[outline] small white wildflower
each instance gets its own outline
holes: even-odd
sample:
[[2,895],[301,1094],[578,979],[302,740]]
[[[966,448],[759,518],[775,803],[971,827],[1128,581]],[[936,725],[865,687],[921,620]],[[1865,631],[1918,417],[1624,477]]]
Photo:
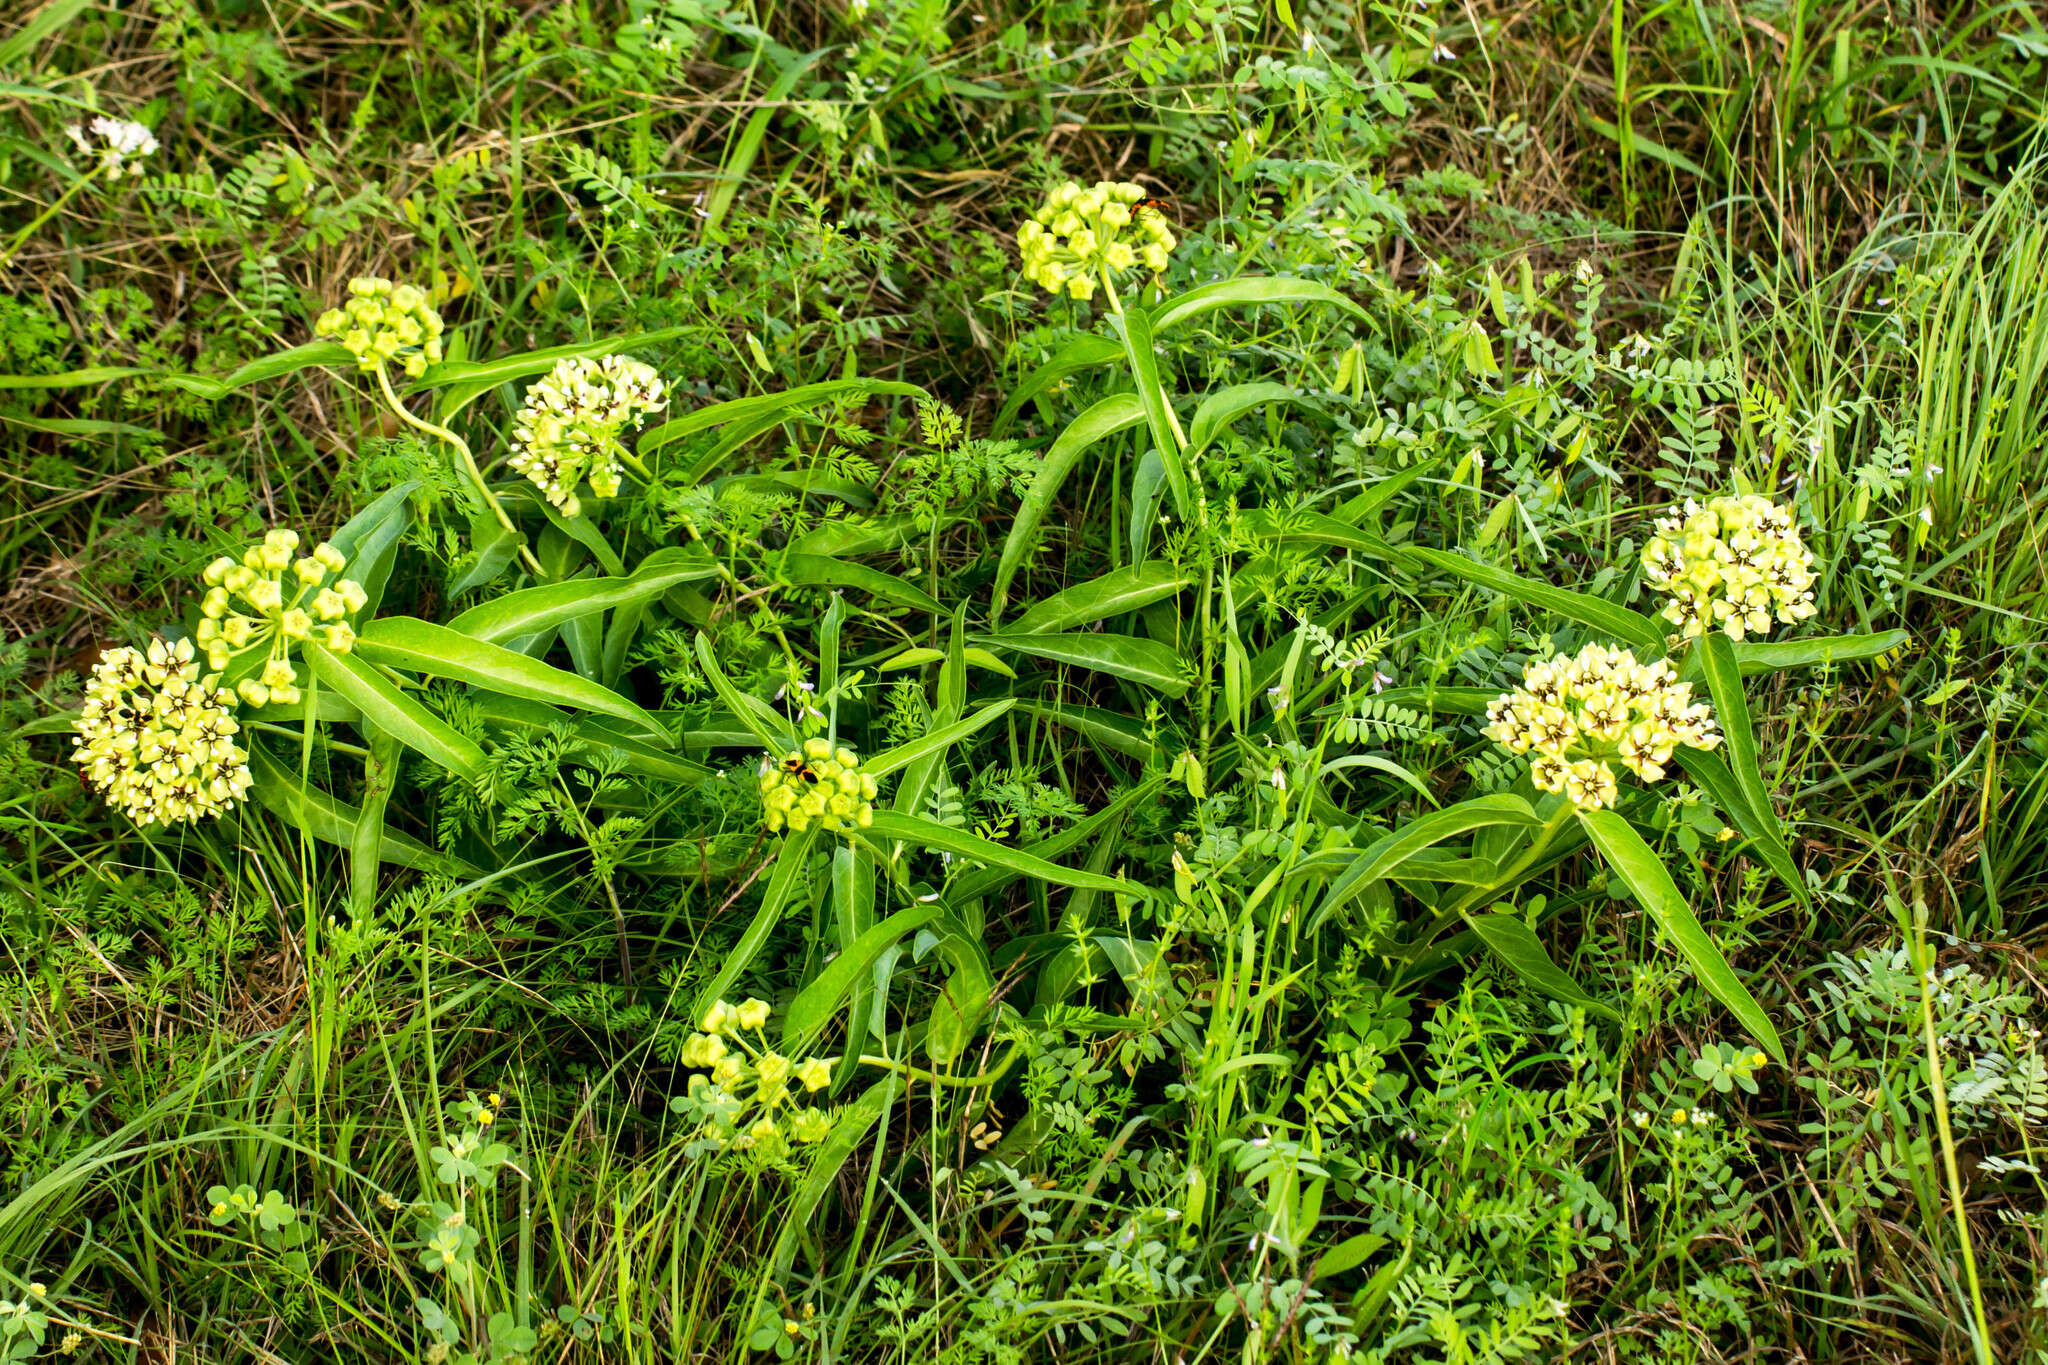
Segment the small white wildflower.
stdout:
[[73,125],[66,127],[65,132],[81,150],[99,155],[101,168],[110,180],[119,178],[124,174],[140,174],[140,168],[126,164],[153,154],[160,145],[150,129],[138,122],[100,117],[93,118],[89,128],[92,137],[88,138],[86,129]]

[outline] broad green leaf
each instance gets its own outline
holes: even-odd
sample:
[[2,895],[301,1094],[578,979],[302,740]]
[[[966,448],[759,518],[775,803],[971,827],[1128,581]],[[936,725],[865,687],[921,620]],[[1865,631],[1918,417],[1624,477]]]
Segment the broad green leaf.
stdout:
[[1272,403],[1305,403],[1310,396],[1290,386],[1268,382],[1258,382],[1231,386],[1208,394],[1197,407],[1190,420],[1188,431],[1188,450],[1190,459],[1202,452],[1219,434],[1247,412]]
[[791,553],[783,557],[779,576],[792,585],[804,587],[852,588],[934,614],[943,615],[946,607],[923,590],[901,578],[861,564],[822,555]]
[[1768,825],[1749,808],[1748,800],[1718,753],[1681,746],[1673,757],[1714,803],[1726,812],[1733,825],[1749,840],[1756,853],[1803,904],[1811,896],[1783,838],[1782,827],[1773,814]]
[[824,1197],[835,1189],[845,1166],[893,1104],[903,1083],[895,1074],[886,1073],[855,1101],[836,1111],[831,1132],[807,1160],[805,1175],[788,1206],[782,1212],[781,1223],[771,1260],[772,1274],[761,1276],[756,1305],[770,1283],[782,1283],[806,1234],[816,1227],[812,1217]]
[[1133,476],[1128,540],[1132,562],[1142,562],[1148,557],[1149,543],[1158,515],[1158,507],[1164,493],[1167,475],[1164,461],[1158,449],[1148,449],[1140,458]]
[[925,1046],[928,1055],[936,1065],[949,1063],[963,1051],[974,1034],[996,986],[984,947],[949,910],[936,921],[940,937],[935,950],[952,969],[932,1006]]
[[119,380],[157,373],[145,367],[119,366],[95,366],[51,374],[0,376],[0,390],[52,388],[90,387],[106,384]]
[[1144,421],[1146,409],[1135,394],[1123,393],[1104,398],[1073,419],[1049,448],[1028,491],[1021,500],[1004,543],[991,592],[998,614],[1006,602],[1008,586],[1038,538],[1038,531],[1053,502],[1081,455],[1096,442]]
[[1499,825],[1534,827],[1542,821],[1525,800],[1508,792],[1473,798],[1410,820],[1368,846],[1332,885],[1325,904],[1334,907],[1354,891],[1384,877],[1423,850],[1472,830]]
[[1159,453],[1175,511],[1184,518],[1191,512],[1189,484],[1174,412],[1160,376],[1150,320],[1141,309],[1113,316],[1110,322],[1123,344],[1139,399],[1143,407],[1156,449]]
[[681,584],[715,576],[717,567],[700,553],[671,546],[651,553],[631,575],[552,583],[508,593],[463,612],[447,624],[449,629],[494,645],[545,631],[582,617],[651,600]]
[[1008,634],[976,637],[978,643],[995,650],[1003,650],[1110,674],[1154,689],[1169,697],[1179,697],[1189,687],[1179,657],[1167,646],[1157,641],[1130,636],[1098,633],[1063,633],[1038,635]]
[[754,961],[789,908],[798,888],[803,885],[806,865],[818,833],[814,829],[782,835],[775,853],[775,864],[758,910],[738,941],[728,950],[718,973],[697,995],[691,1022],[701,1021],[713,1003],[726,997],[740,977]]
[[[264,744],[251,744],[248,750],[252,778],[251,795],[264,807],[290,825],[323,842],[347,848],[356,841],[360,814],[357,808],[303,781],[275,758]],[[447,872],[464,876],[476,876],[477,870],[461,860],[439,853],[402,832],[384,829],[378,850],[382,861],[419,870]]]
[[[612,730],[612,723],[596,716],[571,714],[545,703],[499,694],[482,694],[475,699],[485,722],[534,733],[566,728],[575,738],[564,757],[598,763],[601,755],[609,755],[622,772],[691,786],[711,775],[713,769],[678,755],[671,747],[658,747]],[[735,737],[742,746],[753,742],[753,736],[743,731]]]
[[310,368],[321,367],[354,369],[356,363],[351,353],[336,341],[316,341],[246,363],[230,373],[219,382],[224,393]]
[[1661,860],[1624,817],[1611,810],[1579,811],[1578,818],[1606,862],[1645,909],[1714,999],[1726,1006],[1748,1032],[1783,1067],[1786,1057],[1775,1028],[1686,903]]
[[[831,896],[832,924],[840,953],[851,950],[873,925],[877,874],[873,851],[865,844],[850,841],[841,844],[833,853]],[[835,1093],[857,1070],[861,1047],[874,1032],[874,1002],[876,995],[872,973],[857,974],[849,992],[850,1021],[846,1044],[832,1076]]]
[[1131,611],[1176,594],[1196,581],[1195,574],[1162,561],[1152,561],[1117,570],[1046,597],[1008,625],[1006,634],[1037,634],[1064,631]]
[[[772,49],[785,64],[768,87],[736,139],[731,142],[706,201],[700,223],[700,240],[725,241],[721,228],[726,213],[743,184],[767,136],[771,120],[806,73],[818,61],[838,49],[832,47],[820,48],[802,56],[776,46]],[[769,47],[763,34],[763,48]]]
[[990,435],[999,438],[1006,434],[1015,418],[1029,401],[1055,389],[1070,375],[1081,370],[1107,365],[1123,355],[1121,346],[1111,339],[1091,334],[1073,337],[1049,360],[1041,365],[1017,385],[991,424]]
[[1591,626],[1636,651],[1644,660],[1663,656],[1664,632],[1648,618],[1606,600],[1516,575],[1458,554],[1418,547],[1408,551],[1437,569],[1533,606]]
[[457,775],[474,780],[485,766],[482,750],[393,684],[369,663],[350,654],[336,654],[311,641],[305,644],[307,658],[320,682],[342,694],[366,719],[398,738],[401,742]]
[[1763,779],[1754,728],[1747,706],[1733,643],[1723,631],[1709,631],[1700,639],[1697,649],[1726,749],[1726,766],[1740,799],[1728,812],[1736,825],[1753,841],[1763,859],[1802,902],[1808,893],[1784,842],[1782,828]]
[[1516,915],[1505,913],[1485,913],[1466,916],[1478,938],[1503,962],[1535,988],[1554,998],[1612,1018],[1619,1018],[1615,1011],[1586,992],[1569,973],[1556,965],[1535,933]]
[[[946,657],[946,651],[926,646],[920,646],[902,650],[877,664],[877,671],[884,672],[897,671],[943,661]],[[989,651],[973,648],[967,648],[962,651],[963,662],[1014,679],[1017,673]]]
[[1375,515],[1397,495],[1436,466],[1435,457],[1428,457],[1406,470],[1379,478],[1368,488],[1334,509],[1330,514],[1335,520],[1356,526]]
[[1015,698],[1003,698],[956,722],[933,729],[915,739],[867,757],[861,764],[861,770],[879,779],[928,755],[938,753],[972,735],[1010,710],[1015,704]]
[[754,734],[771,753],[782,754],[797,746],[795,736],[787,721],[760,700],[742,692],[732,683],[719,664],[708,637],[700,631],[695,638],[695,650],[700,664],[717,693],[739,723]]
[[328,542],[347,559],[343,573],[363,588],[367,599],[358,619],[373,619],[389,579],[403,534],[411,523],[412,509],[408,498],[422,483],[414,479],[389,490],[360,511],[331,536]]
[[1148,739],[1142,722],[1123,713],[1085,706],[1025,701],[1018,704],[1018,711],[1065,727],[1105,748],[1144,761],[1164,761],[1165,755]]
[[939,916],[944,907],[936,901],[915,905],[895,913],[862,933],[827,964],[821,972],[797,994],[783,1013],[783,1038],[792,1044],[816,1037],[882,952]]
[[685,479],[686,484],[700,481],[734,449],[779,423],[792,410],[848,394],[875,393],[917,397],[928,397],[927,391],[916,385],[878,379],[852,378],[806,385],[774,394],[760,395],[712,404],[643,432],[635,447],[644,460],[682,437],[717,427],[732,427],[713,450],[699,459]]
[[1745,676],[1827,664],[1835,665],[1872,659],[1908,645],[1911,636],[1903,629],[1884,632],[1783,641],[1747,641],[1733,644],[1733,652],[1741,672]]
[[673,738],[646,710],[596,682],[496,644],[478,640],[450,628],[406,617],[387,617],[367,623],[359,637],[356,650],[369,663],[462,681],[484,690],[545,703],[572,706],[620,718],[641,727],[665,744]]
[[1327,545],[1356,551],[1381,560],[1398,560],[1408,554],[1408,550],[1394,547],[1375,531],[1366,530],[1329,516],[1303,510],[1255,509],[1240,515],[1240,523],[1249,534],[1283,543],[1302,542]]
[[862,833],[871,838],[896,840],[932,851],[970,859],[1032,879],[1057,885],[1094,890],[1109,894],[1144,895],[1145,888],[1124,879],[1107,877],[1067,868],[1034,855],[937,822],[892,811],[876,811],[872,826]]
[[1151,310],[1152,331],[1161,333],[1185,322],[1223,308],[1288,303],[1328,303],[1360,319],[1370,319],[1365,310],[1345,295],[1325,285],[1301,279],[1274,277],[1241,277],[1200,286],[1164,302]]

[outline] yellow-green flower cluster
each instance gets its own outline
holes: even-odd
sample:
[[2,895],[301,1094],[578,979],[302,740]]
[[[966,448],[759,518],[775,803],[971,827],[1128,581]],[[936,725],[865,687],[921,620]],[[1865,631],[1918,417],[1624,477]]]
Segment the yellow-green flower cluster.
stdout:
[[771,1012],[767,1002],[750,998],[736,1006],[720,1000],[707,1011],[699,1031],[688,1036],[678,1058],[684,1066],[703,1069],[691,1076],[686,1094],[672,1101],[672,1109],[698,1119],[696,1139],[711,1150],[751,1151],[769,1160],[781,1159],[791,1142],[807,1145],[821,1141],[832,1132],[832,1117],[825,1111],[799,1103],[800,1094],[815,1094],[831,1082],[832,1064],[824,1058],[794,1060],[768,1048],[764,1033]]
[[1124,270],[1141,263],[1154,274],[1164,271],[1177,242],[1163,215],[1151,207],[1138,207],[1147,194],[1138,184],[1102,181],[1087,189],[1072,181],[1059,186],[1018,232],[1017,239],[1025,275],[1048,291],[1088,300],[1106,273]]
[[191,642],[183,639],[174,646],[157,637],[142,651],[119,647],[103,653],[87,685],[84,704],[75,727],[74,756],[88,785],[143,827],[193,821],[220,814],[243,799],[251,783],[247,753],[234,742],[240,729],[234,715],[235,694],[219,686],[218,675],[202,676]]
[[1691,700],[1691,684],[1679,682],[1666,661],[1639,664],[1631,651],[1589,644],[1576,655],[1527,664],[1522,686],[1488,704],[1486,735],[1516,754],[1531,754],[1531,777],[1541,791],[1564,794],[1577,807],[1590,810],[1611,806],[1617,794],[1616,763],[1646,782],[1658,781],[1679,745],[1710,749],[1721,743],[1711,707]]
[[836,747],[825,738],[812,738],[777,762],[764,758],[759,784],[766,813],[766,825],[771,832],[787,827],[794,832],[804,832],[814,823],[831,832],[871,826],[878,787],[874,776],[859,771],[859,758],[851,748]]
[[308,557],[295,556],[301,540],[296,532],[279,527],[237,559],[224,556],[208,565],[201,578],[206,587],[197,639],[214,671],[224,671],[237,655],[267,645],[267,659],[261,670],[236,684],[241,698],[253,706],[294,704],[302,697],[289,653],[294,643],[313,639],[335,653],[349,653],[357,638],[350,619],[367,604],[366,591],[355,581],[337,576],[347,563],[342,553],[323,542]]
[[617,495],[621,478],[619,434],[639,418],[662,408],[666,403],[663,380],[651,366],[625,356],[611,355],[596,359],[579,357],[562,360],[528,391],[514,426],[515,451],[509,467],[528,478],[566,517],[579,514],[578,484],[587,478],[594,495],[607,498]]
[[1719,628],[1735,639],[1770,633],[1773,620],[1792,625],[1815,614],[1811,553],[1803,543],[1790,511],[1759,495],[1714,497],[1703,505],[1688,499],[1680,515],[1659,519],[1641,558],[1646,581],[1672,598],[1661,613],[1688,638]]
[[350,280],[348,302],[319,316],[314,327],[316,336],[337,340],[354,355],[361,371],[373,371],[395,362],[409,378],[420,378],[427,366],[443,359],[443,321],[423,290],[376,277],[360,277]]

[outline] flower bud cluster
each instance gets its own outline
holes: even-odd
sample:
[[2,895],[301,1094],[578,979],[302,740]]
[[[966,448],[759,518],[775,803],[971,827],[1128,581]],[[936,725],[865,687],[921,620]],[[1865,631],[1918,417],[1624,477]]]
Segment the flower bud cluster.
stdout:
[[249,705],[294,704],[302,697],[289,653],[293,643],[314,640],[335,653],[349,653],[357,639],[350,619],[368,603],[365,590],[355,581],[338,576],[347,561],[333,546],[322,542],[308,557],[295,556],[301,540],[296,532],[278,527],[236,560],[225,555],[208,565],[201,578],[206,587],[197,639],[214,671],[226,670],[233,659],[251,649],[268,645],[264,668],[236,684],[238,693]]
[[1580,809],[1598,809],[1612,805],[1617,794],[1616,762],[1646,782],[1657,782],[1680,744],[1709,750],[1721,742],[1710,705],[1691,701],[1691,684],[1679,682],[1666,661],[1639,664],[1631,651],[1589,644],[1574,657],[1562,655],[1525,666],[1523,685],[1488,704],[1486,735],[1516,754],[1531,754],[1531,778],[1541,791],[1564,794]]
[[234,716],[235,694],[219,686],[217,674],[202,677],[190,640],[180,640],[174,647],[158,637],[143,651],[120,647],[104,651],[87,685],[83,707],[75,726],[74,755],[88,785],[144,828],[215,816],[242,800],[252,781],[246,752],[234,742],[240,728]]
[[87,125],[68,125],[65,133],[80,150],[96,157],[109,182],[125,175],[138,176],[143,172],[139,164],[131,164],[156,153],[159,144],[152,131],[142,123],[97,116]]
[[1768,635],[1774,620],[1790,625],[1815,615],[1811,553],[1804,544],[1790,511],[1759,495],[1713,497],[1704,506],[1688,499],[1681,515],[1657,519],[1656,534],[1645,546],[1641,560],[1645,580],[1672,598],[1661,613],[1689,638],[1717,628],[1738,641],[1749,635]]
[[759,783],[770,832],[787,827],[793,832],[804,832],[815,822],[826,830],[837,831],[868,827],[873,821],[872,803],[879,793],[875,777],[859,771],[859,758],[851,748],[837,747],[824,738],[811,738],[777,763],[764,758]]
[[408,378],[421,378],[427,366],[442,360],[444,323],[425,292],[412,285],[396,285],[383,278],[360,277],[350,280],[348,302],[319,316],[314,327],[316,336],[337,340],[354,355],[361,371],[373,371],[397,362]]
[[617,495],[622,472],[618,456],[620,433],[641,417],[661,409],[666,403],[664,383],[654,368],[627,356],[610,355],[597,359],[578,357],[563,360],[528,390],[514,425],[515,452],[508,464],[532,482],[566,517],[579,515],[578,486],[586,477],[595,496],[607,498]]
[[699,1120],[695,1139],[708,1150],[750,1151],[772,1162],[786,1154],[790,1142],[807,1145],[824,1140],[834,1127],[828,1112],[799,1103],[799,1094],[815,1094],[831,1082],[832,1064],[823,1057],[797,1061],[767,1048],[763,1031],[771,1015],[768,1003],[750,998],[735,1007],[720,999],[706,1013],[699,1032],[689,1035],[678,1057],[683,1066],[702,1069],[690,1077],[686,1094],[671,1101],[671,1109]]
[[1017,239],[1025,275],[1048,291],[1084,300],[1091,297],[1103,273],[1121,271],[1141,263],[1154,274],[1163,272],[1177,243],[1162,214],[1150,207],[1138,207],[1147,194],[1138,184],[1102,181],[1087,190],[1071,180],[1055,189],[1044,205],[1018,229]]

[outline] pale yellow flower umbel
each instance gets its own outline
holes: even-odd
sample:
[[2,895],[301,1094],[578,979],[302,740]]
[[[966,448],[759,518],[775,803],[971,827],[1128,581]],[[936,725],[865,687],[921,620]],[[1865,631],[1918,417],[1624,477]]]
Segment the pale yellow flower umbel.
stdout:
[[770,832],[787,827],[794,832],[805,832],[814,822],[831,832],[868,827],[873,821],[872,803],[879,791],[874,776],[858,771],[859,758],[851,748],[837,747],[824,738],[813,738],[778,762],[764,759],[759,782]]
[[1679,682],[1666,661],[1639,664],[1631,651],[1590,644],[1574,656],[1561,655],[1525,666],[1523,685],[1488,704],[1486,735],[1516,754],[1529,754],[1532,780],[1541,791],[1563,794],[1582,810],[1611,807],[1618,794],[1617,763],[1645,782],[1659,781],[1678,746],[1712,749],[1722,742],[1710,705],[1692,702],[1691,684]]
[[577,357],[563,360],[529,389],[514,424],[514,451],[509,467],[528,478],[565,517],[579,514],[578,485],[587,479],[592,493],[603,498],[616,496],[622,479],[620,434],[644,416],[660,410],[666,402],[663,380],[651,366],[625,356],[611,355],[596,359]]
[[1656,532],[1641,554],[1644,579],[1671,599],[1661,613],[1688,639],[1718,628],[1736,640],[1769,634],[1774,621],[1790,625],[1815,615],[1811,551],[1804,545],[1790,511],[1757,494],[1712,498],[1703,505],[1688,499],[1679,515],[1657,519]]
[[301,540],[296,532],[278,527],[237,559],[224,556],[208,565],[201,578],[206,588],[197,639],[214,671],[225,671],[238,656],[261,647],[267,651],[261,668],[240,679],[236,691],[252,706],[293,704],[302,699],[290,653],[295,643],[311,640],[338,654],[352,651],[356,636],[351,620],[367,604],[367,593],[356,581],[338,576],[347,561],[333,546],[322,542],[309,556],[295,556]]
[[681,1065],[699,1070],[690,1077],[685,1096],[670,1101],[674,1112],[692,1114],[699,1121],[692,1136],[712,1149],[746,1151],[773,1162],[786,1154],[788,1143],[815,1144],[832,1133],[832,1116],[820,1109],[800,1105],[801,1094],[814,1094],[830,1083],[833,1063],[825,1058],[794,1059],[743,1038],[745,1032],[763,1033],[771,1011],[768,1002],[750,998],[736,1006],[719,999],[704,1013],[700,1031],[689,1034],[676,1055]]
[[342,306],[322,314],[315,323],[315,336],[339,341],[355,357],[360,370],[367,372],[395,364],[410,378],[421,378],[427,366],[443,359],[444,320],[430,304],[428,294],[414,286],[374,277],[359,277],[349,281],[349,298]]
[[157,637],[143,650],[116,648],[103,653],[87,685],[83,707],[75,727],[74,756],[89,786],[143,827],[190,822],[218,815],[243,800],[251,782],[247,752],[236,744],[235,694],[219,686],[217,675],[202,675],[190,640],[181,640],[174,646]]
[[1138,184],[1102,181],[1087,189],[1071,181],[1056,188],[1046,202],[1018,229],[1017,240],[1025,275],[1050,292],[1088,300],[1103,279],[1140,264],[1155,275],[1164,271],[1177,241],[1160,212],[1138,204],[1148,196]]

